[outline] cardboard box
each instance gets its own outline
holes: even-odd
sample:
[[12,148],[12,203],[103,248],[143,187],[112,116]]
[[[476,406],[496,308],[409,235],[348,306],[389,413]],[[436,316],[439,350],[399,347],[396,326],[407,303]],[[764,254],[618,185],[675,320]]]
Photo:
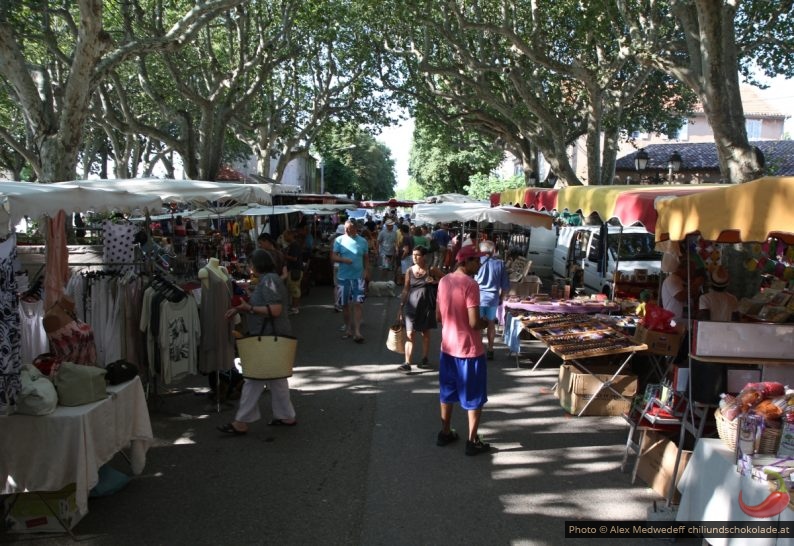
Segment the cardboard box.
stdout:
[[638,323],[634,337],[635,342],[648,344],[648,353],[666,356],[673,356],[677,355],[681,344],[685,336],[685,328],[681,325],[676,327],[677,333],[661,332],[650,330]]
[[[23,533],[54,532],[65,532],[64,526],[71,530],[83,517],[78,511],[75,494],[77,486],[73,483],[56,492],[39,492],[15,494],[5,497],[3,503],[3,513],[7,512],[5,525],[8,532]],[[64,525],[59,522],[59,517]]]
[[540,288],[541,284],[539,281],[533,281],[523,280],[521,281],[510,281],[510,286],[508,294],[521,297],[528,297],[537,294]]
[[[674,467],[678,449],[674,441],[657,432],[647,430],[641,446],[641,455],[637,463],[637,476],[657,493],[663,497],[667,498],[672,480]],[[680,494],[677,489],[677,485],[692,454],[692,451],[683,450],[676,476],[676,486],[672,501],[676,505],[680,500]]]
[[605,415],[603,416],[620,415],[629,411],[631,407],[631,398],[637,393],[637,376],[630,374],[618,375],[611,386],[623,395],[626,399],[614,394],[610,389],[606,388],[596,395],[602,385],[602,381],[608,380],[614,374],[614,367],[610,374],[609,367],[601,366],[594,366],[590,368],[598,379],[570,364],[563,364],[560,368],[557,386],[555,394],[560,400],[561,406],[566,412],[577,415],[591,399],[592,401],[583,415],[588,416]]
[[741,323],[727,322],[695,321],[695,328],[693,354],[700,356],[716,357],[781,360],[793,360],[792,351],[794,336],[794,324]]

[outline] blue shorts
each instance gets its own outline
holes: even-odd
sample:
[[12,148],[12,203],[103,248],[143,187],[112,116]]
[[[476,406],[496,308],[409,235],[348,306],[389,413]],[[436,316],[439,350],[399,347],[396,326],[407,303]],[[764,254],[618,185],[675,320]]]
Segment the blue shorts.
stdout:
[[364,303],[366,298],[365,291],[365,283],[364,279],[349,279],[347,280],[339,280],[338,300],[337,303],[340,307],[352,302],[357,303]]
[[479,310],[480,316],[490,321],[496,321],[498,306],[480,306]]
[[464,410],[474,410],[482,408],[487,401],[487,362],[485,354],[472,358],[456,358],[441,351],[439,362],[440,402],[449,404],[458,402]]

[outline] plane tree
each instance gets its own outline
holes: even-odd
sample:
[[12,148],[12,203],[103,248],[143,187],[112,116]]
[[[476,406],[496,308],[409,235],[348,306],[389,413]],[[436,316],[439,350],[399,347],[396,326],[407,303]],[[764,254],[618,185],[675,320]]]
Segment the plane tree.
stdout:
[[[67,180],[74,178],[85,127],[96,86],[118,65],[145,52],[179,49],[191,41],[198,31],[218,14],[239,4],[245,0],[209,0],[179,4],[183,9],[163,7],[163,3],[143,0],[109,4],[99,0],[63,0],[56,2],[41,0],[9,0],[0,5],[0,80],[21,113],[25,123],[25,139],[2,129],[0,136],[6,145],[25,158],[39,181],[48,182]],[[118,25],[122,18],[116,11],[130,5],[139,10],[159,11],[164,32],[157,36],[128,36]]]
[[794,32],[794,1],[738,0],[716,2],[712,0],[679,0],[640,2],[632,0],[615,0],[615,5],[628,28],[626,49],[643,64],[665,72],[691,88],[699,99],[714,135],[722,176],[732,182],[746,182],[764,174],[763,157],[749,143],[740,91],[740,74],[753,83],[756,70],[760,70],[768,76],[783,75],[790,78],[794,73],[794,42],[790,39]]

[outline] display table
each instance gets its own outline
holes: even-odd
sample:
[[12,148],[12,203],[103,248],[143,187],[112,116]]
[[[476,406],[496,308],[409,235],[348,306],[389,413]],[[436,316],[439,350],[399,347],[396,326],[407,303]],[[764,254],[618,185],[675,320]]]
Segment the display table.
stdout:
[[504,303],[505,313],[512,309],[537,313],[563,313],[580,314],[607,313],[621,310],[621,305],[610,301],[601,302],[595,301],[582,303],[574,300],[553,300],[551,301],[531,303],[511,302],[507,301]]
[[[769,495],[769,489],[767,485],[759,481],[744,477],[737,473],[733,452],[718,439],[701,438],[696,444],[694,452],[681,477],[678,488],[682,495],[676,519],[680,521],[716,521],[749,522],[794,521],[794,511],[788,508],[775,518],[752,518],[743,512],[738,503],[738,495],[741,490],[745,504],[754,505],[760,503]],[[753,546],[794,545],[794,538],[707,538],[708,543],[717,546]]]
[[609,302],[595,302],[581,305],[566,301],[559,301],[536,303],[505,302],[498,310],[500,323],[504,325],[503,338],[505,344],[511,353],[520,354],[521,346],[519,337],[523,327],[522,322],[516,319],[510,311],[515,310],[533,313],[550,314],[593,314],[613,312],[620,310],[620,305]]
[[126,446],[131,446],[130,458],[133,474],[140,474],[144,468],[146,452],[153,439],[152,430],[141,381],[137,377],[126,383],[108,387],[109,396],[104,400],[76,407],[59,406],[52,414],[44,416],[13,415],[0,418],[0,477],[3,483],[2,495],[36,491],[57,491],[71,483],[76,483],[76,504],[81,515],[88,513],[88,493],[98,483],[98,469]]

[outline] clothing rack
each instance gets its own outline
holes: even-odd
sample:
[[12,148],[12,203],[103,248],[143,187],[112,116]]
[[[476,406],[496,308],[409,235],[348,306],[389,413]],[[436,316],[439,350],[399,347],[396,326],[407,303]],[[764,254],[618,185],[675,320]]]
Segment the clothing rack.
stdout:
[[160,274],[155,273],[152,278],[150,285],[157,291],[162,293],[170,302],[175,303],[184,300],[187,295],[185,291],[180,287]]

